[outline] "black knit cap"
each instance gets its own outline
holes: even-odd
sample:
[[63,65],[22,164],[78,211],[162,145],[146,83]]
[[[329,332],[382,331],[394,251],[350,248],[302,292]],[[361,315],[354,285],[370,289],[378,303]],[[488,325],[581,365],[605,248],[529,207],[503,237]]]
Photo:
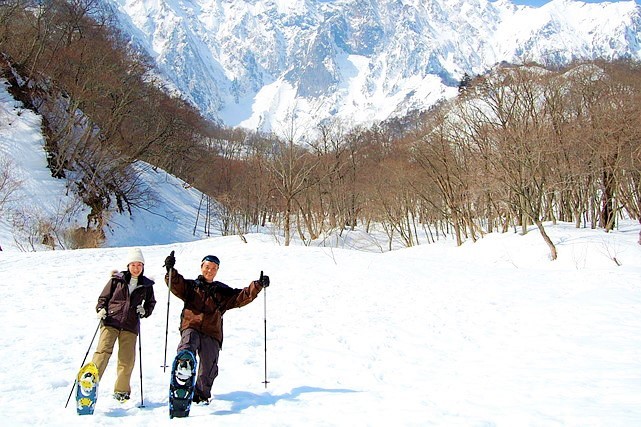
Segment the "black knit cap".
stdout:
[[213,262],[217,264],[218,265],[220,265],[220,261],[217,256],[211,255],[207,255],[202,259],[201,264],[206,261]]

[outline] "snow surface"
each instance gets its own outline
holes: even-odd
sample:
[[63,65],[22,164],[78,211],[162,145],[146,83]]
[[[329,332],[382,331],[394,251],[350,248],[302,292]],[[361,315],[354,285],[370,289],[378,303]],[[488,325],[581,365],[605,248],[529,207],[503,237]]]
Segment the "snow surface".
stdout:
[[[338,248],[299,244],[284,248],[268,233],[249,234],[245,244],[237,236],[196,239],[187,225],[176,231],[151,212],[143,212],[111,237],[112,248],[23,252],[11,245],[4,215],[0,235],[0,325],[0,357],[5,367],[0,369],[0,413],[6,426],[134,425],[139,426],[190,425],[265,426],[641,426],[641,247],[638,243],[640,225],[625,221],[612,233],[564,224],[545,224],[559,251],[559,260],[549,261],[547,248],[537,232],[494,234],[456,248],[452,239],[381,253],[381,241],[361,232],[345,233]],[[250,305],[225,313],[225,338],[218,377],[213,388],[214,399],[210,406],[194,406],[189,419],[168,419],[168,371],[160,367],[176,353],[181,302],[169,294],[163,280],[163,260],[174,249],[178,268],[186,277],[196,277],[203,255],[219,255],[222,264],[217,279],[238,288],[259,277],[261,270],[271,277],[272,286]],[[155,280],[156,310],[141,323],[142,360],[138,359],[132,378],[132,400],[122,405],[111,398],[118,363],[114,354],[100,385],[98,402],[94,416],[77,416],[72,402],[65,408],[78,369],[95,351],[95,302],[113,269],[124,269],[128,246],[141,246],[145,257],[145,274]],[[38,132],[39,120],[27,112],[15,115],[19,106],[0,90],[0,147],[3,155],[31,160],[22,177],[49,188],[51,178],[40,171],[42,151],[32,140]],[[193,216],[193,207],[175,202],[188,199],[184,188],[159,181],[154,184],[164,195],[174,190],[176,200],[165,199],[178,218]],[[35,195],[34,204],[48,205],[61,196],[53,190]],[[150,240],[164,241],[171,232],[172,242],[148,244],[137,230],[148,223],[143,234]],[[7,145],[24,137],[24,144]]]

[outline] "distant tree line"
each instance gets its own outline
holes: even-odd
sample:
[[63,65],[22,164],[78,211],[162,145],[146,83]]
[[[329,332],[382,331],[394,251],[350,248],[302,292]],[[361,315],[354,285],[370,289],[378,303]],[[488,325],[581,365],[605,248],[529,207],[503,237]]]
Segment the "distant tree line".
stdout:
[[577,226],[612,230],[621,216],[641,221],[641,75],[638,63],[627,61],[608,62],[596,61],[573,64],[558,70],[547,70],[534,65],[496,68],[487,74],[467,81],[459,96],[420,114],[363,129],[344,129],[340,123],[326,123],[318,128],[318,137],[303,147],[296,144],[294,123],[291,135],[265,141],[244,139],[245,146],[227,151],[225,165],[249,165],[249,172],[236,173],[217,166],[210,182],[228,183],[213,192],[228,207],[228,213],[246,229],[267,219],[281,227],[286,245],[294,231],[303,241],[311,241],[330,231],[341,232],[359,225],[367,229],[371,223],[382,225],[390,237],[400,238],[407,247],[436,239],[440,233],[452,234],[459,245],[467,239],[475,240],[487,233],[516,230],[526,234],[529,226],[536,226],[549,247],[551,260],[557,258],[557,249],[545,231],[544,222],[569,221]]
[[[537,227],[555,260],[558,251],[544,229],[545,221],[571,221],[578,227],[612,229],[623,215],[641,222],[641,74],[636,61],[590,61],[552,70],[533,65],[499,66],[482,76],[464,76],[457,96],[428,110],[368,127],[350,128],[335,120],[317,127],[314,138],[301,143],[300,135],[310,129],[292,119],[286,134],[271,135],[226,128],[204,119],[188,104],[167,94],[161,83],[150,78],[151,63],[113,31],[111,13],[94,0],[32,2],[9,0],[0,7],[0,49],[27,80],[48,82],[67,98],[66,115],[48,129],[52,173],[84,169],[83,191],[93,196],[104,210],[115,202],[122,210],[137,201],[128,166],[138,158],[171,172],[202,191],[217,206],[206,215],[215,215],[222,234],[243,234],[268,223],[276,227],[287,246],[295,234],[306,243],[333,232],[340,234],[356,227],[382,226],[389,236],[411,246],[437,240],[444,233],[453,235],[459,245],[467,239],[475,240],[488,233]],[[85,120],[80,137],[77,110]]]

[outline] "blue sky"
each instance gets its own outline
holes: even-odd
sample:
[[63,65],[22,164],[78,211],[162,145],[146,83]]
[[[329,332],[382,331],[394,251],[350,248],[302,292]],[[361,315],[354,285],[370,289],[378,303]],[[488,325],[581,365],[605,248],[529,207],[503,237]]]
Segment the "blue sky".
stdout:
[[[513,0],[513,3],[522,5],[539,6],[543,5],[549,2],[551,0]],[[587,3],[600,3],[604,2],[604,0],[581,0]],[[607,1],[615,2],[622,1],[620,0],[609,0]],[[641,0],[636,0],[637,3],[641,3]],[[625,1],[630,1],[628,0],[622,0]]]

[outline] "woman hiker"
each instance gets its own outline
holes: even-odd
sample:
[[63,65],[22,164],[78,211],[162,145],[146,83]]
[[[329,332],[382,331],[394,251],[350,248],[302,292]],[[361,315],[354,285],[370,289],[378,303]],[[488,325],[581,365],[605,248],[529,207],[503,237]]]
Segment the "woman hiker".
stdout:
[[118,357],[117,376],[114,388],[114,399],[123,402],[129,399],[131,391],[130,380],[135,363],[135,346],[140,326],[140,318],[145,318],[151,315],[156,303],[153,287],[154,282],[144,275],[144,259],[140,248],[132,248],[129,252],[126,260],[127,270],[119,272],[115,271],[98,298],[98,302],[96,306],[97,316],[103,322],[96,351],[93,356],[93,362],[98,366],[99,380],[101,380],[113,351],[115,343],[118,340]]

